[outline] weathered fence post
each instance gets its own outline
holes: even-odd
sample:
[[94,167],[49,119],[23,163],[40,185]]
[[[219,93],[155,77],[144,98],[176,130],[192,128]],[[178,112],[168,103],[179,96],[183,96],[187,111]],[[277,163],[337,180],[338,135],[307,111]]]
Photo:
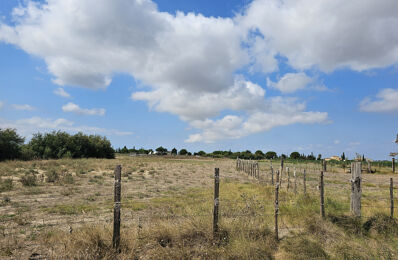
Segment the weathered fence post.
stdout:
[[353,162],[351,165],[351,172],[352,176],[351,183],[351,213],[355,216],[360,217],[361,215],[361,171],[362,167],[361,162]]
[[277,181],[275,188],[275,215],[274,213],[275,221],[275,239],[278,240],[279,240],[278,231],[278,224],[279,206],[279,184]]
[[121,165],[117,165],[114,172],[115,176],[114,189],[114,220],[113,237],[112,242],[113,248],[118,249],[119,249],[120,243],[120,228],[121,220],[120,216],[121,202]]
[[322,169],[323,167],[322,171],[326,172],[327,170],[327,164],[326,160],[323,160],[322,163]]
[[368,173],[372,173],[371,169],[371,165],[370,161],[367,161],[367,167],[368,165],[367,170]]
[[392,219],[394,215],[394,204],[393,189],[393,178],[390,178],[390,214]]
[[303,176],[303,186],[304,194],[306,194],[306,169],[304,169]]
[[395,158],[392,158],[392,172],[395,173]]
[[324,173],[325,172],[321,171],[319,189],[320,187],[320,213],[322,218],[325,218],[325,214],[324,201]]
[[280,173],[278,169],[276,172],[276,184],[279,184],[280,186],[279,178],[280,180]]
[[287,173],[287,180],[288,178],[287,183],[287,190],[289,190],[290,186],[290,174],[289,167],[286,167]]
[[297,193],[297,180],[296,171],[296,167],[294,170],[294,190],[295,196]]
[[214,201],[213,220],[213,236],[215,239],[219,230],[218,224],[219,210],[219,168],[215,168],[215,174],[214,178],[215,182],[214,189]]
[[274,185],[274,172],[272,164],[271,167],[271,184]]

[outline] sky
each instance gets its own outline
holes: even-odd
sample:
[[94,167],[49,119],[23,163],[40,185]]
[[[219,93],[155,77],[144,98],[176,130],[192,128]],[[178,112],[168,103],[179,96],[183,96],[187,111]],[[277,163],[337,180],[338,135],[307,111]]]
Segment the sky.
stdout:
[[304,0],[54,0],[41,1],[25,0],[1,0],[0,5],[0,128],[14,128],[29,141],[33,133],[57,130],[103,135],[110,139],[114,147],[156,148],[160,146],[195,151],[233,150],[258,150],[289,154],[294,151],[326,157],[345,153],[350,159],[358,153],[374,159],[389,159],[389,153],[398,150],[398,146],[394,143],[398,130],[398,9],[397,0],[324,0],[320,1]]

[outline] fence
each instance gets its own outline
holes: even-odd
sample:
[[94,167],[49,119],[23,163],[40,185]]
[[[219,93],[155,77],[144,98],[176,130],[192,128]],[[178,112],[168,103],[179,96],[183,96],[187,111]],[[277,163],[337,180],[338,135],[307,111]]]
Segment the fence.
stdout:
[[[213,236],[216,238],[219,234],[219,222],[220,218],[258,218],[262,221],[267,221],[274,227],[276,240],[281,236],[281,231],[286,232],[300,228],[300,226],[286,224],[286,218],[298,216],[297,214],[283,209],[287,205],[291,205],[296,202],[290,198],[301,194],[310,194],[318,196],[319,200],[319,215],[324,219],[327,215],[328,196],[325,196],[329,186],[336,185],[340,188],[345,187],[351,191],[350,197],[350,212],[355,216],[364,218],[361,213],[361,209],[369,207],[388,209],[391,217],[394,217],[394,190],[393,179],[389,178],[388,185],[384,185],[389,192],[389,197],[379,197],[363,196],[363,185],[365,180],[362,176],[362,164],[359,162],[351,164],[351,178],[345,182],[341,183],[333,179],[333,175],[328,175],[326,162],[322,163],[319,167],[312,165],[302,165],[288,164],[282,160],[279,166],[249,160],[236,159],[236,168],[238,172],[246,173],[249,178],[254,182],[274,189],[273,209],[267,208],[267,204],[262,205],[260,200],[253,202],[265,209],[262,214],[257,211],[246,210],[231,212],[227,211],[223,212],[223,207],[232,206],[236,202],[226,200],[220,196],[220,184],[224,180],[218,168],[215,169],[214,176],[214,194],[212,212],[204,212],[199,215],[182,214],[178,215],[172,214],[141,216],[138,217],[138,227],[141,228],[143,220],[162,219],[168,219],[175,221],[178,219],[188,219],[194,217],[199,217],[212,218],[213,226]],[[122,189],[121,181],[122,169],[119,164],[115,169],[113,218],[99,219],[87,219],[82,222],[87,223],[93,222],[98,224],[102,222],[113,223],[113,235],[112,244],[114,248],[119,249],[120,245],[120,231],[122,219],[121,214],[122,203],[121,199]],[[390,205],[385,207],[375,206],[369,203],[362,202],[384,200]],[[298,213],[301,209],[300,205],[295,205]]]

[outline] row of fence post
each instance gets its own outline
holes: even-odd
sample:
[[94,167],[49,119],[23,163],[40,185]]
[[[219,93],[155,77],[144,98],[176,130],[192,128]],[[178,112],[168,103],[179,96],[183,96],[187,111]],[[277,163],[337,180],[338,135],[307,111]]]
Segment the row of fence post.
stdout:
[[[117,165],[114,172],[115,176],[114,189],[114,221],[112,245],[115,249],[119,250],[120,246],[120,234],[121,216],[120,212],[121,208],[121,166]],[[361,174],[361,162],[353,162],[351,165],[351,172],[352,176],[351,183],[351,203],[350,210],[353,215],[360,217],[361,215],[361,183],[362,179]],[[215,168],[214,179],[213,224],[213,235],[216,239],[219,231],[219,207],[220,203],[219,196],[220,179],[219,168]],[[281,183],[281,172],[283,172],[283,162],[282,160],[280,170],[276,171],[275,193],[274,210],[275,239],[279,239],[278,225],[279,207],[279,191]],[[325,200],[324,195],[325,191],[324,186],[324,171],[321,170],[319,180],[320,202],[320,216],[325,219]],[[239,170],[252,169],[251,165],[256,165],[258,170],[258,162],[254,163],[246,160],[242,160],[238,158],[237,161],[237,169]],[[394,214],[393,178],[390,178],[390,214],[392,218]],[[303,181],[304,185],[303,189],[305,195],[306,192],[306,171],[304,168]],[[297,189],[297,184],[296,171],[294,171],[294,192],[296,195]],[[272,183],[274,185],[273,170],[271,165]],[[323,164],[323,170],[326,169],[326,164]],[[259,174],[253,174],[253,176],[259,176]],[[289,184],[289,176],[288,178],[288,186]]]
[[260,174],[259,165],[257,161],[248,160],[244,160],[239,158],[237,158],[236,163],[236,167],[237,171],[242,171],[251,176],[257,179],[261,178],[260,177]]

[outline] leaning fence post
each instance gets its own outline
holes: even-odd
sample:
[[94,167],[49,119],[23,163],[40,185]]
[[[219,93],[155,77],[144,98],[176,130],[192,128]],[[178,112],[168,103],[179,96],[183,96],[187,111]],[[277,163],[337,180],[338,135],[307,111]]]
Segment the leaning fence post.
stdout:
[[215,168],[215,174],[214,181],[215,179],[214,192],[214,201],[213,220],[213,237],[215,238],[217,235],[219,229],[218,225],[219,209],[219,168]]
[[325,218],[325,214],[324,201],[324,173],[325,172],[321,171],[320,180],[320,185],[319,183],[320,189],[320,209],[321,217],[324,218]]
[[352,176],[351,183],[351,213],[355,216],[360,217],[361,215],[361,168],[362,170],[361,162],[353,162],[351,165],[351,172]]
[[393,218],[394,212],[394,204],[393,189],[393,178],[390,178],[390,212],[391,218]]
[[114,189],[114,221],[113,236],[112,245],[113,243],[113,248],[118,249],[119,249],[120,243],[120,226],[121,220],[120,216],[121,200],[121,165],[117,165],[114,172],[115,176]]
[[306,169],[304,169],[303,176],[303,184],[304,194],[306,194]]
[[279,206],[279,184],[277,181],[275,188],[275,215],[274,213],[275,221],[275,239],[278,240],[279,240],[278,231],[278,224]]

